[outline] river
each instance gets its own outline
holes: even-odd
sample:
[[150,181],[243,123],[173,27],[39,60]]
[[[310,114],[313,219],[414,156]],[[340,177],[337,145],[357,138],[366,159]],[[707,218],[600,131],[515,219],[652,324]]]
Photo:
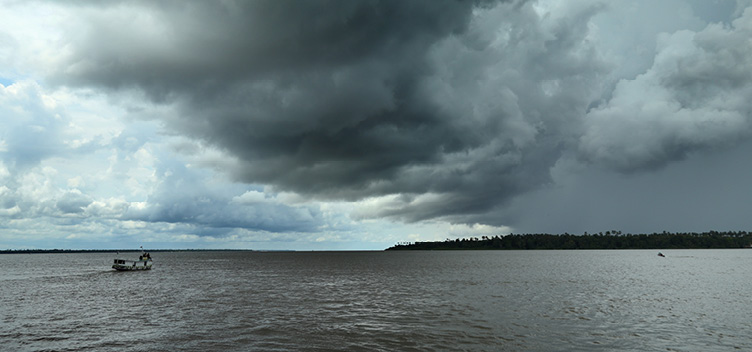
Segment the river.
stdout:
[[752,350],[752,279],[752,250],[670,250],[663,259],[653,250],[596,250],[588,251],[400,251],[378,252],[153,252],[154,270],[139,272],[117,272],[110,269],[113,253],[37,254],[0,254],[0,350],[15,351],[713,351]]

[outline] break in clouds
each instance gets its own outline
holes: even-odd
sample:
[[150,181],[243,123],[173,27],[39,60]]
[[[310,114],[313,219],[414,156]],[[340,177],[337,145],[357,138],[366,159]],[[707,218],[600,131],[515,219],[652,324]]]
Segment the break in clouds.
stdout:
[[[142,116],[136,108],[127,112],[131,120],[159,122],[161,133],[186,139],[182,153],[191,154],[191,144],[219,151],[221,163],[206,163],[239,184],[267,186],[271,190],[315,201],[366,202],[348,215],[354,219],[391,219],[406,223],[438,219],[454,223],[516,226],[506,211],[513,199],[552,186],[556,170],[572,164],[628,175],[654,172],[696,154],[730,149],[750,138],[752,113],[752,11],[744,1],[664,1],[657,4],[650,1],[258,1],[125,1],[43,4],[59,11],[58,32],[51,41],[56,51],[39,71],[39,79],[52,87],[104,92],[115,105],[119,99],[144,98],[154,109]],[[179,184],[205,184],[207,180],[183,180],[186,176],[173,175],[153,184],[148,204],[122,212],[124,219],[275,231],[312,231],[323,226],[317,206],[296,207],[280,203],[250,208],[243,201],[242,187],[219,191],[208,184],[186,194]],[[65,116],[44,121],[41,129],[30,128],[26,120],[18,132],[4,134],[4,163],[18,167],[37,164],[51,153],[80,153],[86,145],[60,145],[54,123],[64,123]],[[90,195],[68,192],[55,203],[60,212],[76,213],[96,202]],[[119,143],[143,145],[152,137],[119,137]],[[24,146],[12,139],[44,141],[42,145]]]

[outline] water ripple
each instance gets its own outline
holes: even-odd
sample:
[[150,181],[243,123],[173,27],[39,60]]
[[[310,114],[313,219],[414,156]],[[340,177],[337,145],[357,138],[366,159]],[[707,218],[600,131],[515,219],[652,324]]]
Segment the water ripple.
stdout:
[[752,265],[752,251],[687,251],[658,261],[652,251],[502,251],[494,252],[323,252],[299,253],[214,252],[156,253],[154,271],[117,273],[109,269],[109,254],[36,254],[0,256],[0,264],[9,269],[0,274],[0,341],[5,351],[123,351],[162,350],[201,351],[554,351],[653,350],[701,351],[752,350],[752,342],[746,337],[752,325],[746,293],[752,288],[742,268]]

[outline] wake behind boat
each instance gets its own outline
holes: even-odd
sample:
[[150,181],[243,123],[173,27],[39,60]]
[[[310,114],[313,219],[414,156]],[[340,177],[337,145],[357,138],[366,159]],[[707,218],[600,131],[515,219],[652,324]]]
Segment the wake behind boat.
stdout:
[[140,255],[138,260],[132,260],[116,258],[113,263],[112,268],[119,271],[127,271],[146,270],[150,270],[152,267],[152,259],[148,252],[144,252]]

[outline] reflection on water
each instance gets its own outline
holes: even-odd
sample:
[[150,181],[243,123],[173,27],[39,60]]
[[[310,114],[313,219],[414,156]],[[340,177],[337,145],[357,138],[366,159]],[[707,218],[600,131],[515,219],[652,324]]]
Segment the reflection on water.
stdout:
[[0,255],[0,340],[6,350],[107,351],[175,350],[284,351],[441,351],[452,350],[493,351],[650,350],[705,351],[752,350],[748,269],[752,266],[752,250],[689,250],[665,252],[667,258],[659,258],[656,251],[495,251],[461,252],[190,252],[153,253],[155,270],[144,272],[116,272],[110,269],[111,254],[22,254]]

